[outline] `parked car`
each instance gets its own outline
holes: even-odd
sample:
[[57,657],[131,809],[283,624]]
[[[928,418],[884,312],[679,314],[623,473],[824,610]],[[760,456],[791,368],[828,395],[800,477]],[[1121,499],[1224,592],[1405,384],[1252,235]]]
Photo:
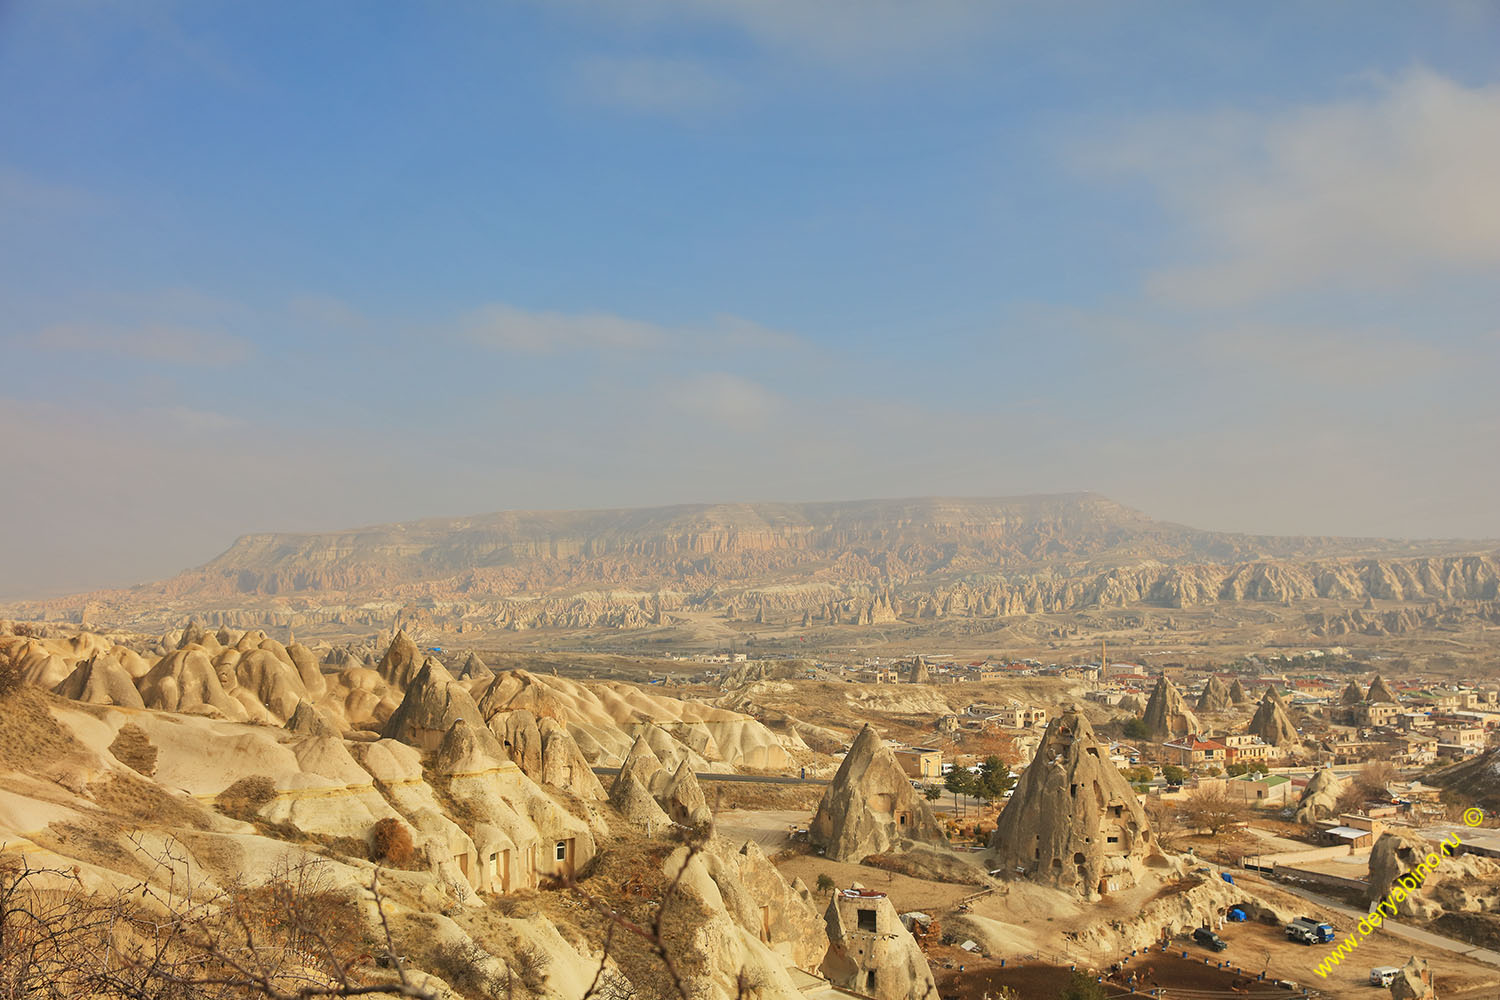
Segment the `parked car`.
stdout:
[[1369,975],[1369,984],[1373,986],[1388,987],[1401,970],[1396,967],[1376,967],[1371,969]]
[[1222,951],[1228,948],[1227,943],[1213,931],[1201,926],[1193,932],[1193,939],[1199,944],[1216,951]]

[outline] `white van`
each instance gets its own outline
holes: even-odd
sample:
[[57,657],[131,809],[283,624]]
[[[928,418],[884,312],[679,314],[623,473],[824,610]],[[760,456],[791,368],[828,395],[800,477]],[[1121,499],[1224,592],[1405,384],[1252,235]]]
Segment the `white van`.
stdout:
[[1400,971],[1398,967],[1375,967],[1370,970],[1369,977],[1369,984],[1373,986],[1385,987],[1391,984]]

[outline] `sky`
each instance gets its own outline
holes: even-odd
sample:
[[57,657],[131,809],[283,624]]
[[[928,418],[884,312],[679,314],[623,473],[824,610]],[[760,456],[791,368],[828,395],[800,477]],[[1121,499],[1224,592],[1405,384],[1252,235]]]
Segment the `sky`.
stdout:
[[0,0],[0,597],[37,596],[158,579],[208,560],[245,532],[318,530],[494,510],[1096,491],[1159,518],[1225,531],[1411,537],[1500,538],[1500,2],[1090,3],[1067,0],[462,0],[446,3]]

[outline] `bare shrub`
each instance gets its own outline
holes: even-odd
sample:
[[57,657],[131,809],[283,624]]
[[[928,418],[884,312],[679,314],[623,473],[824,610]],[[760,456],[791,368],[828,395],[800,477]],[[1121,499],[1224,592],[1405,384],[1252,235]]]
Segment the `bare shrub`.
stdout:
[[236,781],[217,796],[215,802],[219,809],[228,816],[250,822],[255,820],[260,810],[277,796],[275,785],[270,776],[254,775]]
[[150,741],[145,731],[133,723],[122,726],[108,750],[116,759],[145,777],[150,777],[155,773],[159,751]]
[[11,662],[0,663],[0,700],[6,700],[19,689],[23,683],[18,669]]
[[396,817],[386,817],[377,822],[372,831],[370,847],[370,857],[373,861],[385,863],[393,867],[406,869],[411,867],[415,857],[415,848],[410,830]]

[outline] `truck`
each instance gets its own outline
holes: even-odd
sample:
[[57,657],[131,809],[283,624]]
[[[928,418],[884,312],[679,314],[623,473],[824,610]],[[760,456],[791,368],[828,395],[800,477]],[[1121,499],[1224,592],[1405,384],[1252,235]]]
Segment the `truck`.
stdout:
[[1290,940],[1309,946],[1318,942],[1320,936],[1313,925],[1297,918],[1286,925],[1285,930],[1286,937]]
[[1319,942],[1332,942],[1335,938],[1335,930],[1331,924],[1319,921],[1307,916],[1298,917],[1298,921],[1312,927]]
[[1400,971],[1398,967],[1387,966],[1371,968],[1369,975],[1369,986],[1389,987]]
[[1214,951],[1223,951],[1228,947],[1227,943],[1209,928],[1201,927],[1194,930],[1193,935],[1194,941]]

